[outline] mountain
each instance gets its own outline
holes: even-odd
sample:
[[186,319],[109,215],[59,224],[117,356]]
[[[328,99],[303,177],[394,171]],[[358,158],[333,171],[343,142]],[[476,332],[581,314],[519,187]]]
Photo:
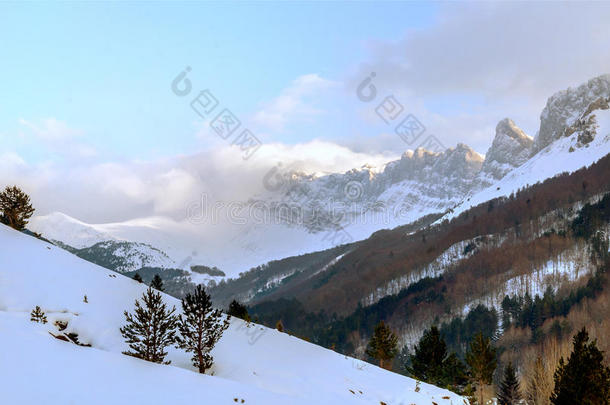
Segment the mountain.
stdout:
[[[171,365],[155,364],[120,354],[128,348],[118,330],[124,322],[123,310],[134,310],[134,301],[146,290],[143,285],[121,275],[83,260],[53,245],[0,225],[0,331],[0,379],[3,383],[2,396],[6,403],[72,403],[105,404],[109,403],[162,404],[191,401],[196,398],[205,403],[222,404],[242,403],[247,404],[380,404],[461,404],[463,399],[450,392],[400,376],[359,360],[341,355],[272,329],[234,319],[213,351],[215,363],[209,375],[199,375],[191,365],[190,355],[175,348],[170,349],[168,355]],[[29,313],[36,306],[40,306],[48,318],[48,324],[31,323]],[[69,333],[78,337],[79,345],[57,338]],[[170,306],[180,307],[179,300],[163,294],[164,301]],[[92,372],[104,376],[103,381],[93,377]]]
[[[606,75],[594,79],[576,88],[559,92],[551,97],[541,115],[540,129],[534,138],[527,135],[508,117],[498,123],[494,139],[484,158],[465,144],[460,144],[441,153],[435,153],[420,149],[405,152],[400,158],[381,167],[366,166],[343,173],[317,175],[300,172],[288,166],[277,166],[271,169],[263,179],[265,191],[249,199],[222,207],[218,216],[225,218],[225,222],[210,225],[194,214],[183,220],[164,218],[142,218],[122,223],[87,225],[58,213],[33,219],[31,229],[49,238],[73,246],[88,247],[95,243],[115,239],[146,244],[164,252],[176,263],[174,267],[188,271],[190,265],[217,266],[231,278],[258,265],[283,258],[319,251],[365,239],[377,231],[413,223],[421,218],[444,215],[448,219],[471,207],[493,198],[509,195],[519,189],[567,171],[572,171],[592,163],[603,156],[607,150],[605,115],[609,96],[610,76]],[[217,215],[216,206],[206,207],[203,213]],[[211,203],[202,200],[201,206]]]
[[592,79],[576,88],[569,88],[563,91],[558,92],[548,99],[547,103],[540,117],[540,128],[536,137],[532,152],[537,153],[555,141],[564,137],[570,135],[571,128],[577,121],[589,117],[595,110],[608,109],[608,99],[610,96],[610,75],[606,74]]
[[493,179],[500,179],[506,175],[509,171],[525,163],[530,156],[533,144],[533,138],[524,133],[511,119],[505,118],[498,123],[496,129],[496,134],[491,146],[485,156],[485,160],[482,167],[482,172],[489,175]]
[[[287,258],[254,268],[237,279],[221,283],[211,291],[216,299],[225,302],[236,297],[250,304],[252,313],[266,324],[281,318],[286,329],[310,337],[320,344],[339,348],[346,353],[360,355],[376,321],[384,320],[399,331],[402,343],[411,347],[429,324],[444,322],[454,326],[445,333],[453,335],[456,350],[463,350],[465,338],[458,333],[463,322],[478,322],[485,317],[485,328],[495,340],[501,334],[499,314],[510,309],[503,305],[514,299],[522,308],[541,304],[543,295],[547,307],[537,315],[520,314],[520,331],[510,331],[514,334],[529,333],[535,342],[551,334],[549,322],[568,315],[585,298],[593,299],[605,282],[601,275],[608,250],[610,191],[610,92],[586,91],[592,83],[609,82],[610,76],[603,76],[575,89],[558,93],[551,98],[555,116],[562,117],[563,127],[549,119],[548,105],[542,115],[540,131],[533,140],[508,119],[497,126],[496,137],[473,181],[479,184],[462,201],[442,215],[434,215],[421,222],[376,232],[365,240],[306,255]],[[575,315],[568,327],[575,329],[596,318]],[[489,186],[483,185],[498,168],[507,173]],[[559,134],[547,142],[540,139],[540,133]],[[531,341],[524,337],[518,348],[524,349]],[[548,305],[562,307],[560,312],[549,311]],[[573,94],[581,94],[572,105]],[[554,133],[545,125],[554,126]]]

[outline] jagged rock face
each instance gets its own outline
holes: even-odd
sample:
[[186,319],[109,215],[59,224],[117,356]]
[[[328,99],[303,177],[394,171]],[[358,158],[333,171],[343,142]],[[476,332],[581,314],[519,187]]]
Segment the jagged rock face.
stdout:
[[[252,204],[264,203],[276,210],[285,209],[285,204],[296,205],[305,210],[304,215],[310,219],[303,224],[312,232],[328,229],[336,225],[357,222],[362,215],[391,207],[390,212],[398,212],[406,216],[409,210],[427,210],[431,212],[443,212],[455,204],[472,189],[473,181],[481,169],[483,162],[483,157],[465,144],[458,144],[455,148],[451,148],[441,153],[434,153],[420,148],[414,151],[408,151],[398,160],[389,163],[382,168],[365,167],[351,170],[342,174],[333,174],[316,178],[297,173],[285,173],[286,186],[252,201]],[[337,210],[337,203],[341,206]]]
[[534,139],[526,134],[509,118],[505,118],[497,124],[495,138],[485,157],[485,161],[482,167],[482,171],[496,179],[500,179],[510,170],[521,165],[529,158]]
[[571,88],[557,93],[548,99],[546,106],[541,115],[541,121],[540,128],[535,140],[532,154],[536,153],[550,144],[554,141],[562,137],[571,134],[566,133],[566,129],[573,125],[576,121],[585,115],[589,115],[595,109],[595,105],[604,101],[610,98],[610,75],[603,75],[590,80],[586,83],[576,88]]

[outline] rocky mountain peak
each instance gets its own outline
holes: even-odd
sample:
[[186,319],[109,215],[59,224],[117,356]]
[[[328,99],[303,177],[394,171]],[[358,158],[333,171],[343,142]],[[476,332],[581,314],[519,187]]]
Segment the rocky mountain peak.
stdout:
[[539,131],[535,139],[532,154],[536,153],[550,144],[554,141],[566,135],[565,130],[574,124],[576,120],[580,119],[591,112],[594,104],[610,99],[610,73],[596,77],[581,85],[575,88],[571,88],[558,92],[549,98],[545,107],[541,114],[541,121]]
[[509,118],[505,118],[498,123],[496,127],[496,133],[491,146],[486,154],[482,169],[484,173],[498,179],[504,176],[510,170],[521,165],[529,158],[534,140],[522,130]]

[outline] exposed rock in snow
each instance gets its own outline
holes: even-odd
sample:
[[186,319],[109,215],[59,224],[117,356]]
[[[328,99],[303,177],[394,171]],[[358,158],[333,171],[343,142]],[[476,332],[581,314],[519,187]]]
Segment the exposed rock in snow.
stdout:
[[533,138],[524,133],[511,119],[505,118],[497,124],[495,137],[492,144],[487,153],[482,167],[482,171],[491,175],[494,179],[500,179],[510,170],[521,165],[529,158],[533,142]]
[[576,88],[571,88],[558,92],[548,99],[546,106],[541,114],[541,118],[540,129],[535,139],[534,147],[532,152],[537,153],[553,142],[567,135],[565,130],[577,119],[584,115],[588,115],[591,111],[588,111],[589,107],[601,98],[610,99],[610,74],[606,74],[592,79]]

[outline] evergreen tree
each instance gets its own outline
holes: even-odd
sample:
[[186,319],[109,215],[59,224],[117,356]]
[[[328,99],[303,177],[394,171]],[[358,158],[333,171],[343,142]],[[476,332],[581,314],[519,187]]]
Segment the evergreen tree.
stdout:
[[143,306],[137,299],[135,302],[135,314],[133,315],[125,311],[124,313],[127,324],[120,328],[120,332],[126,340],[131,350],[122,353],[156,363],[170,364],[170,361],[164,362],[164,359],[167,354],[165,348],[175,342],[175,331],[177,320],[175,314],[175,307],[169,310],[163,301],[161,295],[149,287],[142,297]]
[[248,322],[251,320],[250,315],[249,317],[248,311],[245,305],[242,304],[235,300],[233,300],[230,304],[227,313],[232,316],[242,319]]
[[47,323],[47,319],[45,314],[41,309],[39,306],[36,306],[34,310],[32,310],[31,315],[31,321],[45,324]]
[[515,370],[511,362],[505,367],[504,372],[504,376],[503,380],[500,384],[499,391],[497,395],[498,403],[500,405],[518,405],[522,399],[519,382],[517,378]]
[[198,368],[199,372],[203,373],[213,365],[213,358],[210,353],[213,348],[229,325],[230,316],[224,316],[221,311],[217,309],[213,309],[210,297],[206,292],[202,285],[198,285],[192,294],[187,294],[182,301],[183,315],[179,315],[178,328],[180,335],[177,339],[177,346],[187,351],[193,353],[192,361],[194,366]]
[[480,403],[483,404],[482,390],[483,386],[491,384],[493,375],[497,364],[496,355],[496,349],[491,346],[490,338],[485,338],[480,331],[474,338],[470,345],[468,352],[466,354],[466,362],[469,367],[470,376],[475,384],[479,394]]
[[133,280],[138,281],[136,282],[142,283],[143,281],[142,277],[137,273],[135,273],[134,277],[133,275]]
[[7,186],[0,194],[0,222],[5,224],[17,230],[23,230],[27,224],[28,220],[35,211],[30,202],[29,196],[16,186],[9,187]]
[[415,378],[434,385],[441,385],[441,381],[443,376],[443,363],[447,357],[447,353],[445,341],[441,338],[439,330],[436,326],[432,326],[430,329],[425,331],[422,337],[414,348],[414,354],[410,356],[411,365],[409,372]]
[[411,367],[408,368],[410,375],[415,378],[431,384],[443,387],[447,387],[457,392],[461,392],[467,381],[467,377],[464,371],[464,366],[455,353],[448,354],[446,344],[444,340],[441,336],[439,330],[436,326],[432,326],[429,330],[426,330],[414,349],[414,354],[410,356]]
[[161,277],[157,274],[153,277],[150,286],[151,287],[159,291],[163,292],[164,290],[163,282]]
[[375,359],[379,360],[379,365],[381,368],[388,367],[391,365],[390,361],[395,357],[398,351],[397,346],[397,337],[386,324],[382,321],[375,327],[374,333],[369,342],[366,350],[366,354]]
[[550,399],[552,404],[557,405],[610,405],[610,368],[604,365],[603,353],[597,348],[596,341],[589,342],[589,336],[585,327],[573,337],[573,350],[566,363],[561,358],[554,376],[555,386]]

